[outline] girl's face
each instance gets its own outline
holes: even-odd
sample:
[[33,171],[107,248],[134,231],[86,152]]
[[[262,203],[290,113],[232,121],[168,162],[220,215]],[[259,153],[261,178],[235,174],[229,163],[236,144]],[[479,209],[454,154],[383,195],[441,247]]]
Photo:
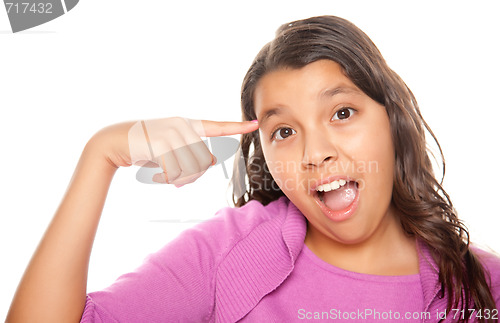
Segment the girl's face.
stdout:
[[[367,240],[377,232],[382,233],[395,222],[394,212],[390,206],[392,193],[395,156],[388,116],[384,107],[373,100],[356,87],[345,75],[338,64],[329,60],[320,60],[299,69],[283,69],[269,73],[260,80],[255,91],[255,111],[259,121],[261,145],[271,174],[284,193],[300,210],[309,221],[307,235],[347,244],[359,243]],[[318,193],[318,188],[327,191],[329,187],[317,185],[331,183],[330,192]]]

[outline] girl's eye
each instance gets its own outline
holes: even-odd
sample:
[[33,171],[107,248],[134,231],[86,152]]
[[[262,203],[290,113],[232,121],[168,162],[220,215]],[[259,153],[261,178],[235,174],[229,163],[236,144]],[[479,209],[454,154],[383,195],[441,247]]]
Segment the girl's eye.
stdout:
[[296,132],[296,131],[291,128],[285,127],[284,128],[280,128],[273,132],[272,137],[272,139],[279,140],[277,141],[285,139],[290,136],[297,133]]
[[357,111],[352,108],[342,108],[335,113],[332,119],[333,120],[343,120],[347,119],[352,116],[355,112],[355,111]]

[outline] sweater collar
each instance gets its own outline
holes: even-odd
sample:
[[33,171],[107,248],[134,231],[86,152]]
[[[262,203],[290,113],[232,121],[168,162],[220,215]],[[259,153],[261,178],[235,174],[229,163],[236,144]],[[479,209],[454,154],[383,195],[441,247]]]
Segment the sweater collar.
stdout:
[[249,234],[234,245],[218,268],[216,275],[216,322],[236,322],[242,318],[265,296],[277,288],[289,275],[292,271],[296,260],[303,247],[306,231],[306,220],[300,211],[285,196],[281,198],[256,212],[269,212],[273,214],[271,220],[262,223],[253,229]]
[[417,249],[419,256],[419,269],[424,301],[424,311],[428,311],[432,303],[435,299],[438,294],[441,290],[441,285],[439,282],[439,269],[435,261],[427,244],[419,239],[417,239]]
[[303,247],[307,229],[307,223],[304,216],[301,212],[292,202],[287,199],[283,197],[282,199],[288,204],[288,212],[282,227],[282,234],[283,240],[288,249],[290,257],[291,264],[293,265],[297,258]]

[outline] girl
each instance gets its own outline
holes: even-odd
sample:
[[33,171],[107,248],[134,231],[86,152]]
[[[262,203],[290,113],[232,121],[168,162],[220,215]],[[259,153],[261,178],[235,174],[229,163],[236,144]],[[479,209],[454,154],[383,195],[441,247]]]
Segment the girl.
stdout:
[[[343,319],[377,321],[402,319],[427,322],[497,321],[500,301],[500,261],[492,255],[469,246],[468,232],[457,217],[449,197],[434,177],[424,138],[425,129],[436,139],[421,116],[416,100],[405,84],[387,65],[376,47],[365,34],[348,21],[327,15],[285,24],[257,56],[244,79],[241,96],[244,122],[226,123],[175,118],[122,123],[105,128],[93,136],[85,147],[66,195],[24,275],[12,304],[7,321],[87,322],[234,321],[290,321],[308,319]],[[219,216],[188,231],[146,260],[138,270],[121,277],[108,289],[86,295],[86,274],[92,243],[109,185],[117,167],[161,165],[163,172],[154,176],[153,181],[182,185],[195,181],[215,160],[201,140],[200,136],[219,136],[242,133],[241,148],[245,177],[235,174],[235,208],[221,209]]]

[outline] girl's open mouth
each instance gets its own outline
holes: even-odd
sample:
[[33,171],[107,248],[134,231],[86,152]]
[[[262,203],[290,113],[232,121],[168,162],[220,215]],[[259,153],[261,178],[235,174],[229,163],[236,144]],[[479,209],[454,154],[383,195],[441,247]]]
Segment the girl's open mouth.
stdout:
[[316,192],[314,195],[316,203],[318,204],[324,214],[333,221],[342,221],[348,219],[353,214],[357,207],[357,203],[359,198],[359,186],[357,182],[340,179],[326,184],[320,185],[316,188]]

